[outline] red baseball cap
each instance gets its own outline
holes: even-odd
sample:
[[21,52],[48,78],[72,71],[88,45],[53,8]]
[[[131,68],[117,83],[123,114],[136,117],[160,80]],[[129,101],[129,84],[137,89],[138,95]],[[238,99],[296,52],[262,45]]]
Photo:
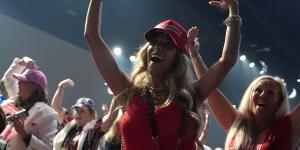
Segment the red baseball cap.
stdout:
[[32,82],[38,85],[43,89],[47,88],[48,84],[47,79],[43,72],[39,70],[33,69],[28,69],[21,74],[17,73],[13,73],[12,77],[13,76],[16,79],[20,81]]
[[166,33],[169,35],[176,47],[180,49],[182,53],[187,54],[187,50],[186,50],[185,46],[187,42],[187,32],[185,28],[175,21],[173,20],[166,20],[158,24],[153,28],[145,32],[144,36],[147,41],[148,41],[153,38],[153,37],[158,31]]

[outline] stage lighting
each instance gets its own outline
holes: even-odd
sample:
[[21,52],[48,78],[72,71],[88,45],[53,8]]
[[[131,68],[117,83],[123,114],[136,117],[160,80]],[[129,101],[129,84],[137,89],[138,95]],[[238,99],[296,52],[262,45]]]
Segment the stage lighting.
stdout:
[[295,88],[293,88],[291,94],[287,97],[290,99],[292,99],[296,97],[297,96],[297,92]]
[[262,70],[258,73],[261,75],[265,73],[265,72],[266,71]]
[[255,63],[253,62],[252,61],[249,65],[250,69],[251,68],[255,67]]
[[246,56],[245,55],[241,55],[240,58],[241,61],[245,61],[246,60]]
[[267,72],[268,71],[268,67],[264,61],[260,61],[260,63],[262,67],[261,71],[260,72],[261,75]]
[[113,49],[114,54],[118,56],[121,55],[122,51],[123,50],[119,47],[117,47]]
[[109,87],[108,86],[106,82],[104,84],[107,88],[107,92],[109,95],[113,95],[113,93]]
[[129,59],[131,62],[134,62],[136,58],[135,56],[130,56]]

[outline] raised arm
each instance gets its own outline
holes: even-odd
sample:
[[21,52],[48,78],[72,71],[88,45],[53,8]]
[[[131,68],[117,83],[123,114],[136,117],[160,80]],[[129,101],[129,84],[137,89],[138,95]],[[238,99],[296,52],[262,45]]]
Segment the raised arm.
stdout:
[[[208,94],[207,101],[212,111],[216,117],[219,122],[227,132],[229,128],[230,128],[236,117],[238,113],[238,112],[227,99],[222,93],[220,90],[216,89],[217,90],[213,90],[209,95]],[[192,27],[188,32],[188,41],[189,53],[197,78],[199,79],[205,75],[208,69],[207,68],[198,50],[199,50],[199,43],[197,37],[199,30],[197,27]]]
[[12,74],[15,73],[22,73],[26,68],[37,69],[38,67],[37,63],[32,59],[26,56],[25,55],[22,59],[18,58],[19,57],[14,58],[13,62],[4,74],[1,80],[2,83],[3,81],[4,87],[4,91],[3,95],[7,98],[12,98],[17,96],[18,90],[18,81],[12,77]]
[[106,111],[108,111],[103,118],[103,121],[101,127],[102,131],[107,132],[112,125],[116,118],[117,118],[118,114],[118,113],[120,109],[116,109],[117,107],[117,102],[116,102],[118,97],[114,98],[116,97],[114,97],[111,102],[110,108]]
[[102,76],[114,94],[116,95],[121,92],[126,88],[129,86],[129,80],[127,76],[120,70],[112,55],[110,50],[108,46],[105,42],[100,32],[101,28],[102,14],[102,5],[103,1],[99,0],[90,0],[90,2],[86,18],[85,30],[84,34],[93,57],[99,71]]
[[238,4],[236,0],[223,0],[219,1],[210,1],[209,4],[223,9],[228,9],[229,11],[229,17],[225,20],[227,20],[226,26],[227,28],[226,32],[224,45],[223,48],[222,55],[218,61],[211,67],[209,69],[206,74],[204,74],[202,78],[197,81],[195,86],[200,94],[202,100],[206,98],[214,89],[218,87],[232,67],[233,67],[236,62],[238,56],[240,43],[240,30],[241,20],[238,13]]
[[59,114],[61,115],[58,116],[58,120],[61,124],[63,122],[64,116],[60,114],[62,114],[64,110],[64,107],[62,105],[62,101],[64,94],[64,90],[67,88],[72,87],[74,86],[74,82],[70,79],[66,79],[64,80],[63,80],[59,83],[56,91],[51,102],[51,105],[54,110]]

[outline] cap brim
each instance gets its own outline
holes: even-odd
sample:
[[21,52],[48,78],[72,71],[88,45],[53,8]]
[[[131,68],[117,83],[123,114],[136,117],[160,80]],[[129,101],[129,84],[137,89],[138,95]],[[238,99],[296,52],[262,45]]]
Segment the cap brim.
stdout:
[[27,81],[27,79],[24,75],[17,73],[13,73],[12,76],[16,79],[20,81]]
[[144,37],[146,41],[150,41],[157,33],[165,33],[165,31],[161,29],[155,28],[151,28],[153,29],[149,29],[149,30],[145,32]]
[[81,104],[76,104],[72,106],[72,109],[77,107],[81,107],[85,104],[83,104],[79,103]]
[[164,33],[168,35],[176,47],[178,47],[178,43],[176,41],[169,32],[166,31],[158,28],[152,28],[145,32],[144,37],[146,41],[150,41],[153,37],[155,37],[156,34],[160,33]]

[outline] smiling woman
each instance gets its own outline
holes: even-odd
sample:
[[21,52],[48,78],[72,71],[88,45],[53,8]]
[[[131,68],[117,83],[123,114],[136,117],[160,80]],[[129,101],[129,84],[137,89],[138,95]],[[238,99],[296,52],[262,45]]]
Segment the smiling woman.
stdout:
[[12,75],[18,82],[19,89],[18,96],[16,100],[12,101],[16,106],[24,108],[30,114],[26,118],[22,118],[17,115],[13,117],[12,121],[16,132],[9,138],[6,144],[6,150],[27,149],[43,149],[48,150],[52,149],[52,142],[57,130],[57,124],[56,119],[57,115],[53,109],[48,105],[48,100],[46,95],[48,84],[47,79],[43,72],[39,70],[33,69],[26,69],[22,74],[18,73],[13,73]]
[[[268,76],[261,76],[254,80],[249,86],[244,95],[240,105],[238,114],[229,131],[226,142],[226,147],[236,147],[251,148],[260,147],[261,150],[274,149],[275,146],[277,149],[291,149],[290,144],[291,130],[290,117],[291,116],[287,115],[289,109],[288,107],[287,92],[283,82],[280,78],[276,77]],[[272,142],[268,140],[271,136],[274,141]]]
[[99,145],[100,139],[112,124],[117,114],[112,112],[111,109],[114,110],[114,103],[112,103],[110,109],[107,113],[105,117],[101,118],[97,118],[96,105],[93,99],[85,97],[80,97],[72,107],[73,114],[69,113],[66,108],[62,106],[62,102],[64,94],[65,89],[72,87],[76,84],[70,79],[65,79],[60,82],[54,95],[51,104],[54,109],[59,115],[57,119],[63,128],[57,134],[54,139],[53,146],[53,150],[69,149],[84,150],[96,150]]
[[[262,75],[253,80],[246,90],[242,99],[238,111],[233,106],[219,90],[215,90],[208,96],[207,100],[213,113],[214,113],[217,119],[223,127],[228,133],[225,144],[225,149],[245,150],[243,149],[252,150],[256,149],[259,150],[283,150],[281,149],[293,150],[297,148],[300,137],[299,123],[300,121],[299,113],[300,109],[300,104],[291,112],[289,113],[288,96],[285,84],[281,78],[273,76]],[[193,57],[198,57],[197,61],[192,61],[199,78],[206,73],[207,69],[198,53],[191,53]]]
[[113,57],[110,50],[98,29],[101,20],[102,0],[91,0],[86,18],[85,35],[87,41],[95,62],[102,76],[115,96],[119,96],[118,103],[124,114],[120,120],[121,145],[122,149],[131,150],[154,150],[158,149],[171,150],[194,150],[198,147],[203,148],[202,144],[196,145],[196,141],[201,131],[201,123],[199,106],[212,90],[218,86],[235,63],[238,55],[240,39],[240,27],[241,21],[238,15],[238,5],[236,0],[228,0],[214,1],[210,4],[219,8],[229,10],[229,16],[236,18],[227,23],[227,28],[223,51],[221,58],[217,61],[203,78],[195,81],[193,81],[186,55],[189,48],[186,29],[176,21],[172,20],[166,20],[162,22],[145,32],[145,37],[146,42],[140,49],[137,54],[136,64],[130,77],[125,74],[119,67]]

